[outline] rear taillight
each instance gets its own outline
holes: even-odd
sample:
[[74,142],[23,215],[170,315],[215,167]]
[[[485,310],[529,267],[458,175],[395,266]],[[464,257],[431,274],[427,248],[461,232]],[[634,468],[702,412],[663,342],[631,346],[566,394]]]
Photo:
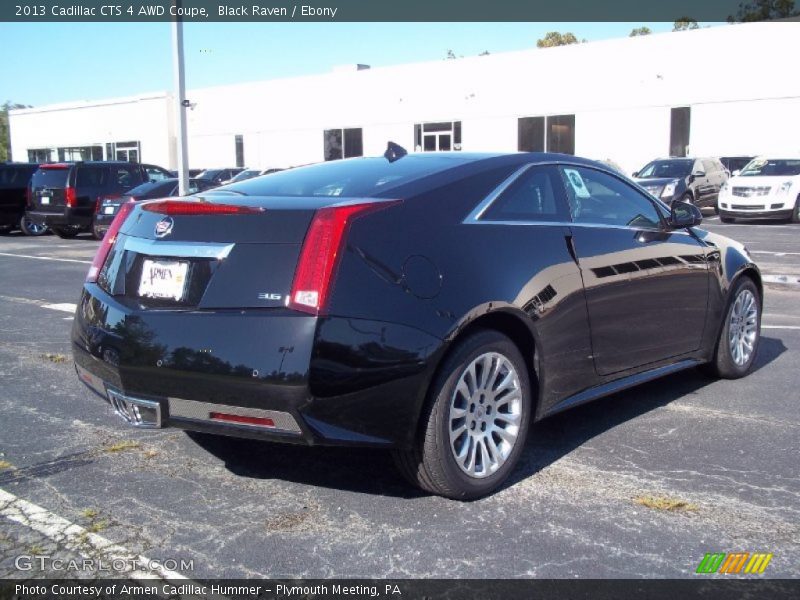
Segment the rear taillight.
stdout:
[[260,213],[265,211],[260,207],[253,207],[212,203],[208,202],[185,201],[177,200],[161,200],[146,203],[142,205],[143,210],[167,215],[184,216],[209,215],[234,215]]
[[119,210],[101,241],[86,277],[86,281],[92,283],[96,282],[101,271],[116,240],[118,233],[124,222],[135,206],[135,202],[128,202],[120,206]]
[[77,203],[76,189],[70,186],[65,188],[65,201],[67,207],[75,207]]
[[367,213],[388,207],[398,201],[384,201],[323,208],[317,211],[312,221],[304,241],[295,273],[288,306],[293,309],[315,315],[324,313],[331,285],[348,227],[353,220]]
[[29,185],[26,189],[26,194],[25,196],[26,200],[26,204],[28,208],[34,208],[33,203],[33,196],[32,191],[30,186]]

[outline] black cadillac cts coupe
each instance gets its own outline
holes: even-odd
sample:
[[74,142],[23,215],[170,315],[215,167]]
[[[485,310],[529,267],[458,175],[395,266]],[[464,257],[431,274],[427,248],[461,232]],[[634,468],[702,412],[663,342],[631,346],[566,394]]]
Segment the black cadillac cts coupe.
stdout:
[[304,167],[229,185],[190,199],[164,199],[124,205],[102,243],[88,275],[73,324],[72,343],[78,376],[131,424],[144,427],[169,427],[286,442],[390,447],[404,476],[427,491],[468,500],[490,493],[506,479],[521,454],[530,422],[668,373],[700,365],[720,377],[739,378],[751,369],[758,348],[762,294],[760,272],[742,244],[697,228],[701,218],[697,208],[678,202],[670,209],[603,164],[558,154],[479,155],[462,153],[405,155],[390,150],[385,157],[352,159]]

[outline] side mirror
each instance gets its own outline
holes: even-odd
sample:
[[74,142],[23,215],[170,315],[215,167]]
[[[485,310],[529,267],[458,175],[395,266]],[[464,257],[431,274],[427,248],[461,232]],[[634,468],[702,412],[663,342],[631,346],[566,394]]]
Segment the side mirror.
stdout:
[[738,176],[741,172],[741,170],[737,170],[739,169],[735,170],[734,170],[731,175],[734,176]]
[[632,177],[634,178],[638,177],[639,173],[639,171],[637,171],[632,173]]
[[701,170],[697,170],[692,173],[692,177],[696,177],[694,178],[701,177],[705,177],[706,175],[706,173],[705,172]]
[[702,221],[702,214],[699,208],[692,204],[678,201],[672,203],[668,222],[671,229],[681,229],[698,226]]

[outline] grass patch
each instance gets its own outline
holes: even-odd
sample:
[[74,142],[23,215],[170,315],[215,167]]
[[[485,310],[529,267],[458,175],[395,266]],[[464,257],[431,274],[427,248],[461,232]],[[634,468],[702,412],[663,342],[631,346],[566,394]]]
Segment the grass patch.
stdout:
[[86,528],[88,532],[93,533],[99,533],[107,529],[109,524],[107,520],[101,520],[90,523]]
[[29,554],[34,555],[43,555],[45,551],[41,546],[35,544],[30,546],[29,545],[28,552]]
[[118,442],[105,446],[104,450],[109,453],[115,453],[122,452],[128,450],[137,449],[141,447],[141,445],[139,442],[130,440],[125,440]]
[[46,353],[41,355],[42,359],[58,364],[67,362],[67,358],[65,355],[58,353]]
[[144,457],[149,459],[154,457],[158,455],[158,451],[154,449],[148,449],[143,452]]
[[0,470],[11,470],[15,468],[12,463],[9,462],[5,460],[0,460]]
[[651,509],[672,512],[687,512],[696,511],[700,508],[697,505],[681,499],[662,496],[638,496],[633,499],[636,503]]
[[82,516],[87,519],[92,520],[98,517],[99,515],[99,511],[95,509],[91,508],[87,508],[82,511]]

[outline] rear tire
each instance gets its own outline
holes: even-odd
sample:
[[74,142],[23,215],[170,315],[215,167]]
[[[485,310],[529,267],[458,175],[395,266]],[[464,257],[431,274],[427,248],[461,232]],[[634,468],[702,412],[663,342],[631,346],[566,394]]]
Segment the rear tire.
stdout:
[[23,216],[20,221],[20,228],[23,233],[28,236],[40,236],[44,235],[49,231],[46,225],[36,223],[26,216]]
[[95,224],[92,224],[91,231],[92,236],[95,240],[99,240],[98,241],[103,239],[105,233],[105,229],[99,230]]
[[463,339],[444,362],[429,391],[428,401],[422,412],[419,431],[411,449],[394,451],[395,461],[403,475],[413,484],[431,493],[459,500],[472,500],[486,495],[497,489],[507,478],[517,462],[525,444],[532,407],[529,377],[525,361],[516,346],[509,338],[493,330],[480,330]]
[[64,227],[53,227],[52,229],[55,234],[59,237],[63,239],[71,239],[76,237],[80,232],[80,228],[68,226]]
[[760,338],[761,316],[761,302],[756,284],[749,277],[743,276],[738,279],[731,292],[722,327],[713,358],[706,367],[706,371],[713,376],[729,379],[735,379],[743,377],[751,371],[757,355]]

